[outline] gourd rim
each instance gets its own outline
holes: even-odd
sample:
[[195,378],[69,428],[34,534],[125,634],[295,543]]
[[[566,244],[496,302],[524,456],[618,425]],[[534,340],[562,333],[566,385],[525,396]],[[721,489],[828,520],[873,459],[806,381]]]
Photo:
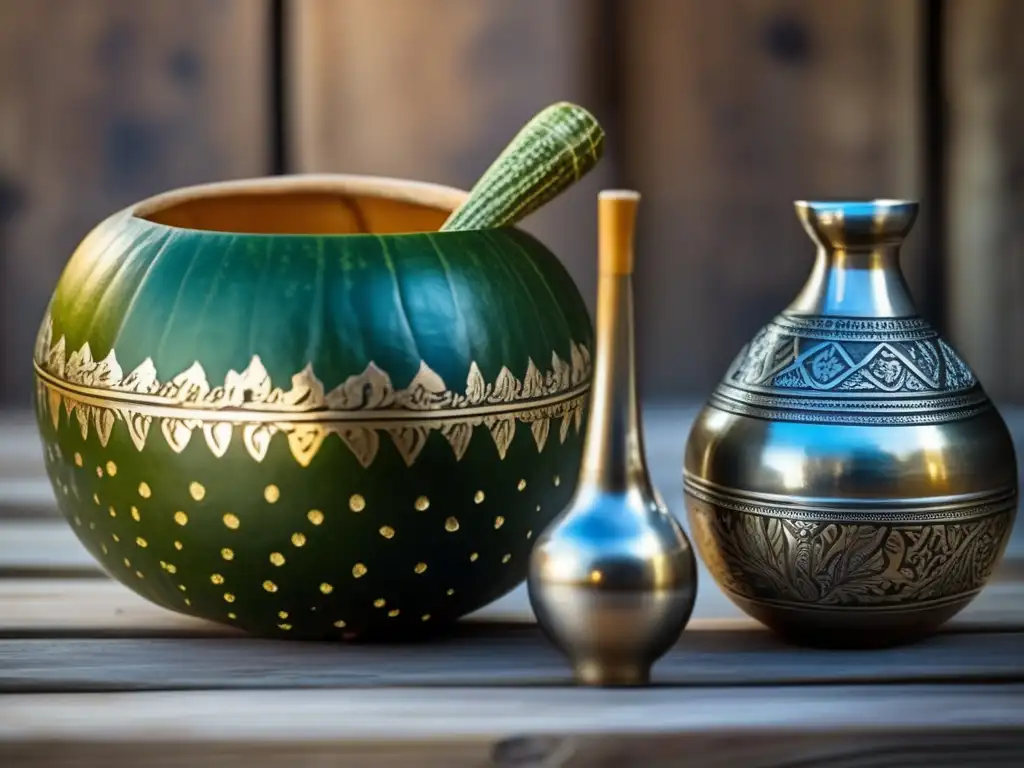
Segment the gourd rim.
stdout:
[[467,191],[454,187],[435,183],[397,177],[351,174],[310,173],[306,174],[288,174],[216,181],[184,186],[161,192],[138,201],[123,211],[128,217],[154,227],[212,237],[216,236],[258,238],[377,238],[446,237],[484,232],[519,230],[515,225],[489,228],[475,228],[446,231],[438,230],[411,230],[407,232],[376,233],[372,232],[344,233],[277,233],[203,229],[169,224],[148,218],[161,210],[195,200],[225,195],[250,194],[298,194],[321,193],[381,198],[414,204],[444,212],[454,211],[470,195]]

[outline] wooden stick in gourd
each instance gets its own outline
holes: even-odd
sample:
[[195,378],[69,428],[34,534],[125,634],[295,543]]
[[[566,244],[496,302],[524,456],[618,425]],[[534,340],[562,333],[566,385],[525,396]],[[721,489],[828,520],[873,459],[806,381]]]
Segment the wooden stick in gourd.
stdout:
[[461,230],[491,228],[512,225],[555,197],[580,179],[597,164],[603,154],[604,132],[599,123],[586,109],[568,102],[559,102],[544,109],[524,126],[474,186],[461,206],[452,213],[441,230]]

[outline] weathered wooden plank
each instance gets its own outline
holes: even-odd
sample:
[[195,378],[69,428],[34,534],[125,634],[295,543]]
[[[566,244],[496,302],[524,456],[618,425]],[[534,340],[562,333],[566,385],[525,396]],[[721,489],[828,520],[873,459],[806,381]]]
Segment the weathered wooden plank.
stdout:
[[[597,52],[593,46],[596,3],[580,0],[438,0],[428,3],[409,3],[404,0],[307,0],[289,4],[289,150],[298,171],[362,173],[426,180],[468,189],[518,130],[533,114],[549,103],[564,99],[580,102],[601,118],[606,108],[592,79]],[[610,178],[611,154],[580,184],[527,219],[523,226],[550,246],[564,261],[591,307],[596,288],[596,193]]]
[[694,768],[740,765],[762,768],[801,765],[875,766],[882,765],[1019,765],[1024,752],[1024,686],[801,686],[737,689],[717,688],[623,690],[614,692],[574,688],[466,690],[385,689],[7,695],[0,699],[0,754],[6,766],[103,766],[125,762],[143,768],[187,764],[194,766],[390,765],[441,766],[539,766],[678,765],[681,757]]
[[[0,579],[0,637],[98,636],[145,637],[207,636],[238,634],[237,630],[172,612],[150,603],[119,583],[108,579],[21,579]],[[962,611],[945,625],[943,631],[953,633],[1005,631],[1024,631],[1024,580],[1018,579],[992,582]],[[748,618],[728,600],[710,579],[704,578],[701,582],[689,629],[761,629],[761,625]],[[524,585],[467,617],[465,621],[473,623],[533,623],[534,619]]]
[[[624,174],[645,196],[638,221],[637,298],[638,347],[645,392],[660,396],[706,393],[756,330],[793,299],[812,267],[813,247],[793,214],[793,199],[921,196],[919,37],[920,2],[866,3],[859,0],[746,0],[714,4],[697,0],[632,0],[621,4],[624,35]],[[913,289],[921,286],[922,254],[915,250],[923,227],[919,222],[905,248],[904,261]]]
[[62,267],[89,228],[123,206],[162,189],[210,180],[268,173],[269,7],[267,0],[31,0],[0,0],[0,207],[0,399],[0,404],[28,405],[31,382],[31,350],[37,326]]
[[1024,401],[1024,360],[1016,352],[1024,341],[1024,304],[1019,300],[1024,284],[1024,186],[1024,102],[1019,98],[1024,85],[1024,4],[1010,0],[951,0],[946,5],[945,70],[948,125],[947,159],[948,171],[949,300],[951,337],[991,393],[1004,400]]
[[[465,623],[452,634],[427,643],[384,646],[301,643],[243,638],[109,639],[0,639],[0,693],[146,690],[327,688],[374,686],[545,686],[574,684],[569,666],[535,626]],[[817,651],[788,646],[765,631],[697,629],[684,632],[678,644],[655,665],[652,679],[656,685],[745,685],[949,682],[1024,683],[1024,632],[942,634],[910,647],[864,653],[856,651]]]

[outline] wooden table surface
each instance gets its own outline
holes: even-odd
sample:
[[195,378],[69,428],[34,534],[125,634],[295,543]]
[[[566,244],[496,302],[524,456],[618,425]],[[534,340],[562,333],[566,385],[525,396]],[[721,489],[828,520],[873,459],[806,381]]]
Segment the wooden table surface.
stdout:
[[[381,766],[785,766],[1024,765],[1024,526],[1018,525],[1003,563],[982,595],[933,638],[909,647],[870,652],[812,651],[784,644],[732,606],[702,567],[695,616],[677,645],[656,665],[651,688],[612,691],[576,687],[566,664],[537,630],[523,587],[464,620],[450,636],[429,643],[399,646],[322,644],[263,640],[154,606],[105,576],[55,510],[34,425],[23,415],[0,417],[0,766]],[[648,406],[647,443],[653,478],[672,509],[682,516],[681,455],[693,407]],[[1003,409],[1019,446],[1024,446],[1024,410]]]

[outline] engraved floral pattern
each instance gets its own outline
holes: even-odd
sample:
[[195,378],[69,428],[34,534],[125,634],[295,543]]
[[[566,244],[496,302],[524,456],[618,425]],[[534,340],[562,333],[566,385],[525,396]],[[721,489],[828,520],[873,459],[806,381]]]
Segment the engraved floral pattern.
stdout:
[[725,589],[752,600],[778,601],[825,607],[872,607],[945,599],[969,594],[981,588],[988,580],[1010,532],[1014,514],[1013,504],[973,519],[927,523],[880,523],[876,522],[795,520],[773,515],[751,514],[688,496],[695,536],[708,567]]

